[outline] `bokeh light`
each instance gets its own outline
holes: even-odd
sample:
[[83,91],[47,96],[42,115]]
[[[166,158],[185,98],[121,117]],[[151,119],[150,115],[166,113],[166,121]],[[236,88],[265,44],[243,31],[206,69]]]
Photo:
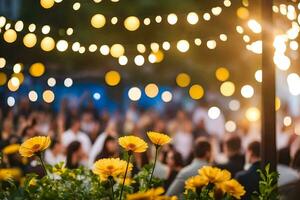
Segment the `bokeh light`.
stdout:
[[291,126],[292,122],[292,118],[289,116],[285,116],[283,120],[283,122],[284,126],[289,127],[287,126]]
[[151,84],[146,85],[145,89],[145,93],[148,97],[153,98],[157,96],[159,92],[159,89],[157,85],[153,83],[149,83]]
[[34,77],[39,77],[43,75],[45,71],[45,67],[44,64],[40,63],[35,63],[31,65],[29,69],[29,73]]
[[230,120],[231,121],[227,121],[225,124],[225,129],[226,131],[231,133],[235,131],[236,131],[237,126],[235,122]]
[[126,18],[124,22],[124,26],[127,30],[131,31],[135,31],[139,28],[140,24],[140,23],[139,19],[135,16],[130,16]]
[[229,78],[230,74],[228,70],[226,68],[222,67],[221,67],[217,69],[215,73],[215,75],[217,79],[217,80],[221,81],[225,81]]
[[55,46],[55,42],[53,38],[49,37],[46,37],[42,39],[41,44],[41,49],[47,52],[53,50]]
[[190,12],[189,14],[188,12],[187,19],[187,20],[189,24],[194,25],[198,23],[199,19],[198,14],[194,12]]
[[7,76],[4,72],[0,72],[0,86],[2,86],[6,84],[7,80]]
[[185,40],[181,40],[177,42],[177,48],[180,52],[184,53],[188,51],[190,47],[189,42]]
[[178,74],[176,78],[176,82],[179,87],[186,87],[190,84],[191,80],[190,76],[188,74],[184,73],[179,73],[181,74]]
[[235,90],[235,86],[233,82],[227,81],[223,83],[222,84],[220,88],[220,91],[222,95],[227,96],[232,96],[234,94]]
[[245,115],[247,119],[251,122],[255,122],[259,120],[260,118],[260,110],[258,108],[254,107],[251,107],[246,110],[246,114]]
[[28,97],[30,101],[35,102],[37,101],[38,97],[38,96],[37,92],[33,91],[31,91],[28,93]]
[[178,19],[177,15],[173,13],[172,13],[167,16],[167,20],[170,25],[173,25],[177,23]]
[[255,80],[260,83],[262,82],[262,70],[257,70],[255,73]]
[[162,98],[163,102],[167,102],[165,103],[172,101],[173,96],[171,92],[169,91],[164,91],[161,96],[161,100]]
[[70,78],[66,78],[64,81],[64,86],[69,88],[70,87],[73,85],[73,80]]
[[15,104],[15,98],[11,96],[10,95],[7,99],[7,102],[8,106],[13,107]]
[[189,90],[189,94],[192,99],[196,100],[201,99],[204,95],[204,90],[202,86],[197,84],[193,85],[192,85]]
[[54,6],[55,2],[54,0],[40,0],[40,4],[43,8],[48,9]]
[[107,85],[111,86],[115,86],[119,84],[121,79],[121,77],[119,73],[120,72],[114,71],[110,71],[106,73],[105,76],[105,81]]
[[234,99],[235,100],[231,100],[229,103],[229,107],[231,111],[238,111],[240,108],[240,102],[239,101]]
[[45,90],[42,95],[43,99],[46,103],[52,103],[53,102],[55,98],[55,94],[50,90]]
[[54,87],[56,84],[56,79],[52,77],[50,77],[47,81],[48,86],[50,87]]
[[59,40],[56,45],[57,50],[61,52],[63,52],[67,50],[68,46],[68,42],[65,40]]
[[137,87],[133,87],[129,89],[128,94],[129,99],[133,101],[137,101],[141,98],[141,94],[142,94],[140,89]]
[[16,41],[17,37],[17,35],[16,31],[12,29],[9,29],[5,31],[3,35],[4,40],[8,43],[12,43]]
[[5,58],[1,57],[0,58],[0,68],[4,68],[6,64],[6,62]]
[[135,55],[134,61],[137,66],[142,66],[144,64],[145,60],[143,56],[141,55],[137,55],[136,57]]
[[244,7],[241,7],[237,9],[237,15],[239,18],[244,20],[248,19],[249,15],[249,10],[248,9]]
[[[120,44],[115,44],[111,46],[110,51],[111,56],[116,57],[114,58],[118,58],[123,55],[124,55],[125,51],[125,48]],[[101,52],[101,47],[100,50]]]
[[27,48],[31,48],[35,46],[37,42],[37,38],[35,34],[33,33],[29,33],[25,35],[23,39],[23,43]]
[[244,85],[241,89],[241,95],[245,98],[251,98],[254,94],[254,90],[252,86],[250,85]]
[[100,14],[95,14],[91,19],[91,24],[93,27],[98,29],[104,27],[106,23],[106,20],[104,15]]
[[208,116],[209,118],[214,120],[215,119],[216,119],[220,116],[221,112],[219,108],[215,106],[214,106],[210,108],[209,108],[208,112]]

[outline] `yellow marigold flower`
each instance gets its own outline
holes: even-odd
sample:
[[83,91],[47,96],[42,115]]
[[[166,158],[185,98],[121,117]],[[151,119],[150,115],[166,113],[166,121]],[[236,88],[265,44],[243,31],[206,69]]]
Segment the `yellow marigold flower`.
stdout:
[[142,139],[138,137],[134,136],[124,136],[119,138],[119,145],[123,147],[126,151],[136,152],[137,153],[141,153],[146,151],[148,147],[147,143]]
[[207,178],[210,183],[219,183],[230,180],[231,176],[230,172],[226,170],[222,170],[218,168],[209,166],[205,166],[198,170],[199,175]]
[[37,183],[36,178],[32,178],[29,182],[28,185],[31,186],[36,186]]
[[154,145],[158,145],[161,146],[167,144],[171,141],[171,139],[168,135],[156,132],[150,131],[151,132],[147,132],[147,134],[149,138]]
[[204,186],[208,185],[209,182],[207,178],[203,176],[197,175],[198,176],[190,177],[185,183],[185,189],[187,190],[191,190],[195,192],[197,188],[202,188]]
[[231,179],[231,180],[220,183],[217,187],[221,189],[223,193],[226,193],[236,198],[237,199],[241,199],[241,198],[246,192],[244,188],[239,182],[234,179]]
[[0,169],[0,181],[6,181],[12,179],[19,179],[21,177],[21,173],[22,174],[20,169],[16,168],[7,168],[5,169]]
[[127,195],[127,200],[165,200],[170,199],[170,197],[162,196],[163,192],[164,194],[164,189],[161,187],[155,189],[154,188],[147,190],[149,191],[143,192],[139,192],[132,194]]
[[18,152],[20,147],[20,144],[12,144],[7,146],[2,150],[3,154],[4,154],[8,155],[13,154]]
[[[124,177],[126,169],[127,163],[127,162],[118,158],[107,158],[105,159],[101,159],[96,162],[95,162],[94,166],[93,171],[95,174],[99,175],[101,180],[104,181],[108,179],[108,177],[118,178],[120,177]],[[131,171],[133,167],[131,163],[130,163],[128,168],[128,172],[130,172]]]
[[42,152],[43,151],[48,148],[51,143],[51,140],[49,136],[38,136],[29,139],[22,143],[20,147],[19,152],[23,157],[32,157],[32,156]]
[[60,175],[66,172],[67,169],[62,165],[62,166],[53,167],[52,170],[52,172],[58,175]]

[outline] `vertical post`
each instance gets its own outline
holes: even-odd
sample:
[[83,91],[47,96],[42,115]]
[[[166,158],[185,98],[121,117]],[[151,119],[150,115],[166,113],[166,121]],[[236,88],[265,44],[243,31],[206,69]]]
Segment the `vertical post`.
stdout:
[[273,23],[272,10],[273,0],[261,0],[262,27],[262,39],[263,43],[262,62],[263,79],[262,84],[262,144],[261,148],[262,162],[262,167],[266,166],[269,162],[271,171],[276,171],[277,158],[276,147],[276,122],[275,99],[276,90],[275,79],[275,67],[273,61],[274,50],[273,45],[274,36],[273,33]]

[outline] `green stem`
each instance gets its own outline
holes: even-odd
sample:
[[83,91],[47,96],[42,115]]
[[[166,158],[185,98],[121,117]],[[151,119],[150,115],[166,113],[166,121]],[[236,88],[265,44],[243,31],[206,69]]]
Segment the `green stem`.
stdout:
[[150,177],[148,184],[150,187],[151,184],[151,180],[152,182],[153,175],[155,168],[157,160],[158,153],[159,147],[160,146],[155,146],[156,150],[155,151],[155,157],[153,166]]
[[44,160],[43,162],[42,156],[43,155],[39,154],[37,155],[39,159],[45,174],[46,175],[48,175],[45,165]]
[[111,176],[109,179],[111,190],[112,200],[114,200],[114,195],[113,184],[114,186],[113,182],[113,178]]
[[123,182],[121,189],[119,200],[122,200],[122,196],[124,188],[126,178],[129,166],[130,160],[132,153],[130,152],[128,152],[128,156],[126,169],[124,177]]

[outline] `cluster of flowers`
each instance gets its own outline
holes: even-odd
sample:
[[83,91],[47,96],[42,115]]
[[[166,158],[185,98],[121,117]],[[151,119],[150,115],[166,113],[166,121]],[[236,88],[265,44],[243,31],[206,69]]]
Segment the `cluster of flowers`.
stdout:
[[244,187],[240,183],[234,179],[231,179],[231,175],[229,171],[225,170],[222,170],[218,168],[209,166],[205,166],[198,170],[198,175],[189,178],[185,183],[185,194],[188,199],[231,199],[232,196],[237,199],[241,199],[241,198],[245,193]]
[[[61,191],[62,198],[54,198],[59,199],[69,199],[63,197],[68,195],[68,191],[75,192],[79,196],[81,192],[84,198],[101,198],[114,200],[117,199],[140,200],[145,199],[154,200],[174,200],[178,197],[168,197],[164,195],[164,189],[156,184],[153,175],[159,150],[161,146],[169,143],[171,139],[168,135],[155,132],[149,132],[146,134],[156,149],[154,163],[144,175],[145,179],[139,182],[144,182],[145,187],[138,187],[138,190],[135,194],[132,186],[136,181],[130,176],[133,168],[131,161],[133,153],[141,153],[147,151],[148,145],[142,138],[132,135],[119,138],[119,145],[123,148],[126,153],[125,160],[118,158],[107,158],[98,160],[94,164],[92,172],[83,168],[74,170],[67,169],[61,164],[51,167],[45,165],[42,158],[43,151],[47,149],[51,143],[50,137],[43,136],[39,136],[28,139],[22,144],[9,147],[6,151],[12,152],[18,149],[21,156],[25,158],[36,156],[39,160],[45,172],[46,176],[40,180],[35,176],[28,177],[27,182],[27,192],[32,193],[29,199],[33,198],[38,199],[35,195],[42,190],[53,191],[45,196],[58,195],[56,191]],[[229,199],[233,198],[238,199],[246,193],[243,188],[236,180],[232,179],[228,171],[212,167],[204,167],[199,170],[199,175],[192,177],[186,181],[185,192],[185,197],[190,200],[197,199]],[[0,181],[11,178],[12,173],[5,168],[0,171]],[[143,169],[138,173],[143,175]],[[86,188],[88,188],[88,192],[84,193]],[[61,177],[58,180],[55,176]],[[221,195],[222,198],[216,198]]]

